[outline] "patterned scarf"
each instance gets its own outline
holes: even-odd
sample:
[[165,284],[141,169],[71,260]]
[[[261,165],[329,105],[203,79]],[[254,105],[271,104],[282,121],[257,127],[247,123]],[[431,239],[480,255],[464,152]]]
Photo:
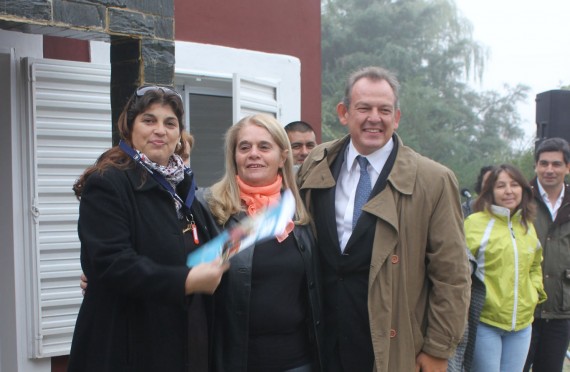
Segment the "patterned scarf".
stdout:
[[[278,202],[281,196],[280,192],[282,187],[282,176],[278,174],[275,182],[269,185],[259,187],[247,185],[240,177],[236,175],[236,179],[240,192],[240,198],[245,204],[247,208],[246,212],[248,216],[252,216],[266,208]],[[289,221],[284,232],[276,237],[279,243],[286,239],[289,233],[294,230],[294,225],[293,221]]]
[[[176,190],[177,185],[184,179],[184,165],[183,161],[179,155],[174,154],[169,158],[169,162],[166,166],[160,165],[152,161],[144,154],[137,150],[136,150],[139,154],[143,162],[151,169],[157,172],[162,175],[169,184]],[[176,211],[179,219],[184,218],[181,211],[182,205],[177,199],[173,199],[175,204]]]

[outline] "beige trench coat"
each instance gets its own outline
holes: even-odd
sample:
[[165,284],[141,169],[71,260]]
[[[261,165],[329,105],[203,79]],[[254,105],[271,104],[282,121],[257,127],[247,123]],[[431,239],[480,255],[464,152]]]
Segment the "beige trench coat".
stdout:
[[[404,146],[396,134],[395,139],[399,143],[397,156],[385,189],[369,201],[362,210],[377,216],[368,285],[368,310],[375,360],[375,371],[414,371],[416,356],[421,351],[439,358],[451,358],[466,326],[470,294],[470,274],[463,230],[463,221],[456,178],[450,170]],[[336,184],[329,167],[348,139],[348,135],[342,139],[323,144],[314,149],[306,160],[298,176],[299,185],[305,196],[305,201],[310,211],[318,206],[311,205],[311,189],[330,188]]]

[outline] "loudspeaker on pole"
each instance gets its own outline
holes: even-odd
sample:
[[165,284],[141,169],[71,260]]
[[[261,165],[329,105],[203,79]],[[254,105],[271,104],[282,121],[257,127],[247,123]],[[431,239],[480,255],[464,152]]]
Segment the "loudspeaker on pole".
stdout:
[[563,138],[570,143],[570,90],[551,90],[537,94],[536,99],[536,123],[537,127],[536,146],[546,138],[558,137]]

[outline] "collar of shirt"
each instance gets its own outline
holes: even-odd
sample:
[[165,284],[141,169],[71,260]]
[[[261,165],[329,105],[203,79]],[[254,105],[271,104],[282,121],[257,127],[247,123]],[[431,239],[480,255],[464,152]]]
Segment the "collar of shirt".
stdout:
[[[335,215],[341,252],[343,252],[352,233],[352,222],[355,196],[357,185],[360,177],[358,164],[355,157],[359,155],[352,142],[350,142],[345,151],[344,163],[341,168],[337,181],[335,193]],[[373,188],[394,146],[393,140],[391,138],[382,148],[366,156],[370,164],[368,168],[371,182],[371,187]]]
[[[390,140],[381,148],[368,155],[364,156],[368,159],[370,165],[374,171],[370,175],[372,188],[374,186],[388,158],[394,147],[394,143],[391,137]],[[345,164],[347,173],[352,174],[352,170],[356,169],[356,158],[359,154],[351,140],[347,149],[346,159]]]
[[542,186],[539,180],[537,179],[538,190],[541,197],[544,202],[548,208],[551,214],[553,220],[555,219],[558,211],[561,205],[565,195],[565,186],[563,185],[562,189],[554,205],[551,205],[549,197],[547,193]]

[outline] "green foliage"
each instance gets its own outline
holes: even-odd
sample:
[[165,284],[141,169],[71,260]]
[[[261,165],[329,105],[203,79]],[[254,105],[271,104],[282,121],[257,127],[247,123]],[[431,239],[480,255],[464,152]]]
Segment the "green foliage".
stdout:
[[536,176],[534,170],[535,166],[534,153],[534,144],[533,146],[515,153],[515,155],[507,162],[512,164],[519,168],[528,180],[530,180]]
[[515,150],[515,145],[524,135],[516,105],[527,97],[529,88],[525,86],[505,87],[502,93],[494,91],[477,92],[467,84],[468,79],[482,80],[488,50],[473,40],[471,23],[459,16],[454,0],[322,0],[322,94],[323,140],[338,138],[347,132],[338,121],[335,107],[343,98],[345,81],[349,73],[364,66],[378,65],[396,72],[401,83],[400,99],[402,115],[398,133],[405,143],[424,155],[444,164],[454,170],[462,187],[470,187],[474,182],[481,166],[510,161],[516,155],[521,155],[527,150]]

